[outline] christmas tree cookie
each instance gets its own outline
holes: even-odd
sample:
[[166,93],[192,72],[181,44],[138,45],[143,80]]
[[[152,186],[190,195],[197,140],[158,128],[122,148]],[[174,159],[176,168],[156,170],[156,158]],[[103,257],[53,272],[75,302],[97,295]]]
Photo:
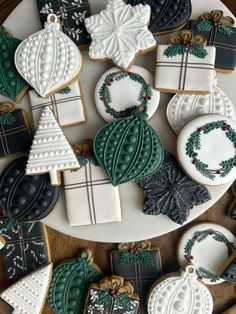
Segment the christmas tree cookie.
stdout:
[[61,184],[59,172],[64,170],[75,169],[80,167],[79,163],[71,147],[57,122],[52,112],[49,107],[45,107],[42,112],[38,128],[36,132],[30,152],[28,162],[26,168],[26,175],[36,175],[46,173],[48,172],[50,176],[52,185],[59,185]]

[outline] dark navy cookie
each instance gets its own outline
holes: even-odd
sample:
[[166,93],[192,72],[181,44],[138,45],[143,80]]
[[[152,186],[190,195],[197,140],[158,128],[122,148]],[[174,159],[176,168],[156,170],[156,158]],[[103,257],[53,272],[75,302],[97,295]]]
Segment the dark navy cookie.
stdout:
[[139,4],[146,4],[150,5],[152,12],[149,29],[152,33],[157,34],[165,33],[182,28],[186,24],[190,17],[192,9],[190,0],[127,0],[127,2],[133,6]]
[[59,196],[60,188],[51,185],[50,178],[48,174],[37,176],[26,176],[25,171],[27,160],[26,156],[15,160],[8,165],[3,171],[0,176],[0,205],[6,216],[13,218],[19,221],[37,221],[42,219],[48,215],[54,207]]

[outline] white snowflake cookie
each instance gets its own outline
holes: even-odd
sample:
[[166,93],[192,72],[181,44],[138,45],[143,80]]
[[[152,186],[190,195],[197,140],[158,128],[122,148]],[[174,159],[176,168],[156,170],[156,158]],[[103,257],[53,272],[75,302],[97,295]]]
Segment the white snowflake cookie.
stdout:
[[92,38],[92,42],[89,48],[89,57],[94,60],[104,61],[110,59],[118,66],[127,71],[131,66],[137,54],[147,52],[156,46],[156,42],[152,34],[148,29],[151,13],[151,9],[149,5],[144,5],[140,4],[136,6],[127,5],[121,0],[109,0],[106,9],[97,14],[85,19],[85,25]]

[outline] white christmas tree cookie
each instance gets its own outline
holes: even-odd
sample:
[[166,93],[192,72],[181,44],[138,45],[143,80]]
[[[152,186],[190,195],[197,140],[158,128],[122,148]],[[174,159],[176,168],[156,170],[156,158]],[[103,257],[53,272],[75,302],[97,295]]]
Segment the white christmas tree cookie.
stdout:
[[29,157],[26,168],[26,174],[29,175],[43,174],[48,172],[50,175],[52,185],[60,185],[61,183],[59,172],[65,170],[74,169],[78,169],[80,166],[76,157],[71,147],[56,120],[52,112],[49,107],[45,107],[42,112],[38,128],[36,132],[30,152]]
[[156,42],[152,34],[148,29],[148,25],[150,20],[151,10],[150,6],[141,4],[131,7],[131,5],[127,5],[121,0],[109,0],[106,9],[97,14],[85,19],[85,25],[91,36],[92,40],[89,50],[89,57],[94,60],[106,61],[107,59],[111,59],[116,65],[125,70],[128,70],[132,64],[137,54],[147,52],[156,46]]
[[29,37],[22,42],[17,49],[15,55],[15,64],[18,71],[21,75],[35,90],[41,97],[49,97],[52,93],[57,91],[68,85],[78,76],[82,66],[82,59],[81,54],[78,48],[72,40],[59,29],[61,27],[55,14],[49,14],[45,25],[45,29],[34,34]]
[[14,308],[13,314],[38,314],[42,311],[46,298],[51,278],[52,272],[52,268],[53,264],[49,264],[31,273],[25,277],[21,279],[12,285],[1,294],[0,297],[10,305]]

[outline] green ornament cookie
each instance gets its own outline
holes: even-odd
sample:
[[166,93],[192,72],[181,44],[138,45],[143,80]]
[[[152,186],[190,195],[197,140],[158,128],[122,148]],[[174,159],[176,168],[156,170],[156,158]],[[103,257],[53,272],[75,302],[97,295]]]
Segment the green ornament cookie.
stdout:
[[99,280],[102,275],[101,271],[97,265],[93,264],[93,259],[91,251],[85,248],[81,253],[77,259],[64,262],[61,264],[54,270],[52,279],[48,294],[48,301],[55,313],[66,314],[82,314],[83,312],[86,297],[90,284]]
[[133,180],[138,180],[150,175],[159,169],[163,161],[164,155],[163,146],[158,136],[152,127],[147,123],[147,114],[136,110],[130,117],[108,124],[98,132],[94,140],[94,152],[97,159],[100,164],[105,170],[111,181],[114,186]]
[[22,98],[27,91],[28,85],[23,79],[17,71],[15,67],[14,59],[14,55],[17,48],[21,42],[19,39],[13,38],[9,32],[3,27],[0,27],[0,94],[8,97],[17,102],[20,102]]

